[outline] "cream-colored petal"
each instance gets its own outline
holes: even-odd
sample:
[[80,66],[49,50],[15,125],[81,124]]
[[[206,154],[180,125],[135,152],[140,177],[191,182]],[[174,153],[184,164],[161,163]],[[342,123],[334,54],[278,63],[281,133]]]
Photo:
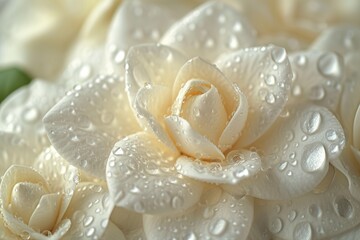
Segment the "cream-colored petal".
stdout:
[[214,86],[203,80],[188,80],[181,89],[172,107],[172,114],[180,116],[188,121],[192,128],[199,133],[207,138],[216,145],[222,132],[227,122],[227,114],[218,91]]
[[54,194],[49,194],[43,195],[40,199],[29,220],[28,225],[30,227],[37,231],[42,233],[43,232],[49,231],[51,232],[55,225],[57,220],[60,208],[61,202],[61,195],[57,193],[52,193]]
[[32,166],[35,160],[37,155],[34,151],[31,146],[30,146],[22,139],[16,134],[12,133],[8,133],[0,131],[0,154],[1,158],[0,165],[0,176],[3,176],[5,172],[11,165],[16,164],[26,166]]
[[66,239],[83,239],[81,238],[101,239],[101,237],[104,233],[108,225],[111,212],[112,212],[114,205],[110,198],[106,187],[104,186],[88,182],[84,183],[80,183],[75,190],[72,200],[63,217],[63,219],[69,219],[72,225],[64,237]]
[[292,73],[285,49],[270,45],[265,47],[257,47],[245,49],[224,56],[220,59],[216,63],[224,74],[232,83],[236,83],[247,98],[249,109],[246,123],[242,134],[237,143],[240,146],[245,146],[251,143],[258,138],[267,130],[280,114],[287,101],[289,87],[292,77]]
[[333,237],[338,240],[336,236],[341,233],[352,229],[358,225],[360,221],[360,205],[358,201],[352,197],[348,189],[348,183],[345,177],[340,172],[336,171],[332,176],[330,184],[320,192],[311,192],[300,197],[285,201],[265,201],[259,200],[254,203],[255,210],[254,225],[260,229],[264,235],[268,235],[272,239],[329,239]]
[[115,204],[133,211],[141,213],[158,214],[165,213],[180,212],[194,205],[200,197],[203,188],[202,184],[185,177],[177,173],[174,167],[175,158],[179,157],[167,148],[153,136],[144,132],[140,132],[123,139],[116,143],[109,158],[107,166],[107,183],[109,187],[110,195]]
[[191,156],[195,158],[211,160],[213,161],[218,160],[224,160],[224,156],[220,149],[206,137],[200,134],[195,130],[192,127],[189,122],[182,118],[177,116],[170,116],[165,118],[165,122],[169,133],[177,147],[181,152],[187,155]]
[[125,51],[132,46],[147,43],[156,43],[164,33],[174,22],[200,3],[202,1],[184,0],[162,1],[151,1],[134,0],[130,1],[123,1],[122,5],[117,10],[108,32],[107,45],[110,46],[115,45],[119,51]]
[[213,61],[222,54],[230,52],[241,48],[250,46],[254,43],[255,35],[255,31],[241,14],[229,6],[223,3],[215,1],[211,1],[202,5],[190,13],[171,27],[164,35],[160,41],[162,44],[170,46],[182,52],[191,57],[201,57],[209,61]]
[[313,51],[301,52],[297,52],[290,55],[289,58],[294,76],[291,86],[291,95],[290,93],[288,104],[292,104],[305,101],[324,106],[334,112],[337,111],[339,105],[342,89],[342,85],[345,79],[346,73],[343,58],[334,52],[319,51],[311,50]]
[[46,132],[42,123],[42,119],[45,114],[64,94],[65,88],[61,85],[36,79],[30,83],[30,84],[19,89],[10,95],[2,104],[0,108],[0,130],[21,134],[22,138],[32,145],[35,151],[39,153],[45,147],[50,145]]
[[185,156],[180,156],[177,160],[175,165],[178,172],[185,176],[204,182],[218,184],[236,184],[247,178],[256,174],[260,171],[261,167],[261,160],[256,152],[244,151],[231,151],[227,157],[227,161],[223,163],[215,162],[207,162],[195,159],[190,158]]
[[61,194],[61,205],[58,211],[57,224],[61,220],[73,196],[76,186],[80,180],[80,176],[78,169],[71,165],[67,162],[57,153],[53,147],[44,150],[39,156],[34,164],[34,168],[44,177],[51,186],[51,192],[57,193]]
[[164,124],[165,116],[168,114],[171,102],[171,89],[168,87],[160,85],[152,85],[150,83],[139,89],[137,93],[136,98],[134,105],[134,109],[143,128],[144,129],[154,133],[165,145],[171,149],[176,152],[177,150],[170,137],[165,129],[165,122]]
[[201,80],[207,82],[215,87],[219,93],[223,100],[223,103],[227,113],[230,114],[236,109],[237,98],[238,96],[232,84],[232,82],[227,79],[217,67],[210,63],[200,58],[197,57],[190,60],[183,65],[177,74],[176,79],[173,86],[172,93],[172,97],[174,102],[180,92],[182,87],[190,80]]
[[1,39],[0,52],[0,65],[9,65],[11,64],[20,66],[30,72],[33,76],[51,80],[55,80],[56,76],[63,66],[64,59],[84,20],[99,1],[95,0],[84,0],[73,2],[63,1],[55,0],[57,1],[36,0],[31,2],[24,0],[15,0],[13,1],[5,1],[1,9],[0,20],[1,24],[0,29]]
[[360,103],[359,105],[356,112],[354,119],[353,130],[353,140],[352,138],[354,148],[359,149],[360,149],[360,116]]
[[120,240],[126,240],[126,239],[122,231],[114,224],[110,221],[107,226],[103,235],[101,238],[103,240],[111,240],[115,239]]
[[237,186],[230,189],[235,193],[243,194],[245,190],[248,194],[261,199],[288,199],[299,196],[312,190],[317,186],[326,175],[328,171],[329,163],[336,163],[345,145],[345,137],[341,125],[332,113],[325,108],[314,105],[297,105],[288,107],[293,110],[291,110],[288,117],[280,118],[266,134],[251,146],[262,155],[263,165],[263,172],[259,172],[256,176],[250,178],[242,182]]
[[79,85],[75,86],[73,91],[71,91],[46,114],[43,120],[46,129],[50,140],[59,154],[72,164],[81,168],[95,176],[105,178],[105,169],[106,161],[113,145],[118,139],[137,131],[139,128],[128,102],[126,95],[122,90],[124,87],[124,82],[122,78],[115,78],[108,76],[100,76],[92,81]]
[[321,34],[314,42],[311,47],[311,49],[327,51],[334,51],[340,54],[345,54],[360,50],[360,29],[358,26],[344,25],[339,25],[341,26],[336,26],[328,29]]
[[238,199],[223,191],[218,187],[212,187],[203,194],[199,203],[192,208],[177,215],[144,215],[144,228],[147,238],[152,239],[171,239],[175,238],[184,239],[246,239],[251,227],[253,218],[253,200],[249,197],[245,197]]
[[222,133],[218,142],[218,146],[223,152],[227,150],[232,147],[232,146],[239,138],[246,123],[248,114],[248,102],[246,97],[237,86],[234,86],[235,89],[238,95],[237,107],[235,111],[232,113],[230,118],[225,128]]
[[142,228],[143,222],[143,215],[139,213],[120,207],[114,207],[114,209],[110,217],[110,221],[120,229],[126,235],[130,232],[131,232],[140,228]]
[[161,85],[172,88],[177,74],[182,65],[186,62],[187,58],[175,50],[166,46],[151,44],[146,44],[144,45],[136,46],[130,49],[126,58],[126,67],[125,65],[126,73],[125,72],[126,87],[131,104],[134,103],[138,90],[146,85],[146,84]]

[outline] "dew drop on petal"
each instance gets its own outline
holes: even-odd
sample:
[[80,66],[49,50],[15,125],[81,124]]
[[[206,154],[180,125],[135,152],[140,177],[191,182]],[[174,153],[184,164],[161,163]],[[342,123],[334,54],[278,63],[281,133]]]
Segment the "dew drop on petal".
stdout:
[[276,47],[278,48],[274,48],[271,53],[271,58],[272,56],[273,61],[280,64],[280,63],[284,62],[287,56],[286,52],[287,51],[283,48]]
[[319,100],[317,101],[324,99],[325,95],[325,90],[323,86],[319,85],[315,86],[311,88],[308,96],[310,100]]
[[212,235],[218,236],[224,233],[226,229],[227,225],[227,221],[224,219],[219,219],[214,222],[215,223],[210,224],[209,231]]
[[288,216],[288,220],[291,222],[293,222],[295,219],[297,215],[297,212],[294,210],[293,210],[289,212]]
[[301,222],[296,225],[296,226],[293,233],[293,239],[296,240],[311,240],[312,236],[312,230],[311,225],[307,222]]
[[301,126],[302,129],[304,133],[308,134],[312,134],[316,132],[319,128],[322,120],[321,114],[317,112],[309,112],[308,114],[307,112],[306,118],[303,122]]
[[33,122],[37,120],[38,119],[40,115],[39,111],[35,108],[29,108],[24,111],[24,115],[23,116],[25,121],[29,122]]
[[316,218],[320,218],[322,216],[322,212],[321,207],[315,204],[312,204],[309,208],[308,210],[311,216],[315,217]]
[[196,233],[190,232],[192,233],[188,233],[185,237],[185,240],[197,240],[197,238],[195,234]]
[[302,55],[300,55],[295,58],[295,62],[299,67],[303,67],[307,64],[307,60],[306,56]]
[[353,215],[353,207],[349,200],[344,197],[340,197],[340,198],[335,199],[334,204],[334,208],[337,214],[342,217],[345,218],[351,218]]
[[332,142],[337,140],[338,139],[338,135],[335,130],[331,129],[332,130],[328,130],[325,134],[327,140]]
[[326,152],[324,146],[320,143],[316,143],[314,144],[308,145],[305,149],[303,154],[302,159],[301,165],[304,171],[311,173],[323,168],[326,162]]
[[265,78],[265,83],[270,86],[275,84],[276,80],[274,75],[270,75]]
[[335,53],[326,53],[321,56],[320,57],[317,63],[317,66],[318,70],[324,77],[329,78],[339,78],[341,75],[341,68],[340,63],[338,57]]
[[280,218],[276,218],[270,223],[269,228],[270,232],[274,233],[278,233],[282,230],[283,224],[281,219]]

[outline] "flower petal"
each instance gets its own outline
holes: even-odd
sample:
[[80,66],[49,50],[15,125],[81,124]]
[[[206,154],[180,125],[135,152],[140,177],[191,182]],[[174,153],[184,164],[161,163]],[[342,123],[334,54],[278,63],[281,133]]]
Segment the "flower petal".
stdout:
[[237,145],[246,146],[255,140],[264,133],[277,118],[286,102],[287,98],[289,85],[291,81],[292,75],[291,68],[286,53],[285,49],[270,45],[266,47],[259,47],[241,50],[231,54],[225,55],[217,61],[217,65],[231,82],[236,83],[240,88],[247,98],[249,110],[246,124]]
[[113,224],[114,224],[126,235],[130,232],[137,229],[142,228],[143,222],[143,215],[133,211],[120,207],[115,207],[111,215],[110,219]]
[[291,93],[288,104],[303,101],[308,101],[326,107],[334,112],[337,110],[339,104],[343,81],[345,78],[345,68],[343,60],[341,56],[333,52],[311,51],[306,52],[298,52],[290,55],[289,59],[291,64],[294,75],[293,81],[291,87]]
[[40,80],[35,80],[29,85],[19,89],[7,98],[2,104],[0,110],[0,129],[10,132],[21,134],[22,138],[31,144],[37,152],[43,151],[41,150],[50,144],[41,120],[45,114],[64,94],[65,89],[61,85],[47,82]]
[[65,238],[75,238],[77,239],[86,237],[100,239],[108,225],[110,216],[114,206],[109,196],[109,194],[106,188],[100,185],[92,183],[80,183],[74,192],[72,200],[63,217],[63,219],[70,219],[72,224],[68,232],[66,233]]
[[343,131],[340,124],[330,111],[325,108],[317,106],[300,106],[288,107],[292,110],[287,118],[279,118],[274,125],[265,135],[252,145],[262,155],[264,171],[256,176],[245,181],[231,190],[239,191],[242,195],[244,190],[251,195],[263,199],[286,199],[303,194],[312,190],[324,177],[328,170],[329,161],[336,162],[344,146],[345,141]]
[[330,28],[322,33],[311,46],[311,50],[312,49],[327,51],[334,51],[340,54],[344,54],[360,50],[360,28],[351,26],[339,26]]
[[17,135],[13,133],[8,133],[0,131],[0,154],[1,158],[0,165],[0,176],[3,176],[5,172],[10,166],[15,164],[19,165],[28,166],[32,166],[35,160],[37,155],[29,145]]
[[43,195],[31,216],[28,223],[29,227],[30,227],[40,232],[52,230],[56,223],[61,203],[61,197],[58,193],[55,193],[51,194]]
[[176,152],[177,150],[170,137],[165,130],[164,117],[167,114],[171,100],[171,91],[169,87],[158,85],[147,84],[147,85],[139,89],[137,93],[136,98],[134,105],[134,109],[137,114],[139,120],[145,130],[149,130],[155,134],[165,145],[171,149]]
[[73,196],[76,186],[79,182],[79,173],[78,169],[73,166],[69,164],[57,153],[53,147],[49,147],[42,152],[37,159],[33,165],[36,170],[51,184],[51,192],[61,193],[61,205],[57,212],[58,220],[56,223],[59,223],[69,204]]
[[328,239],[340,233],[351,229],[360,223],[360,203],[353,198],[348,190],[348,184],[346,179],[340,172],[336,171],[327,187],[320,192],[312,192],[298,198],[291,199],[291,201],[260,201],[255,202],[255,206],[256,212],[254,222],[263,232],[267,232],[272,238],[289,239]]
[[254,43],[255,35],[254,30],[241,14],[229,6],[219,2],[213,1],[202,5],[196,9],[172,26],[164,35],[160,42],[183,52],[190,57],[201,57],[212,62],[223,53],[227,53],[237,49],[250,46]]
[[220,149],[208,139],[204,136],[195,131],[189,123],[184,119],[180,117],[176,116],[168,116],[165,120],[169,132],[177,147],[181,152],[196,158],[212,160],[224,160],[224,156]]
[[160,215],[156,216],[148,215],[144,215],[144,227],[147,239],[170,239],[174,238],[187,239],[246,239],[252,224],[253,214],[253,199],[246,197],[238,199],[222,191],[220,187],[215,187],[204,193],[201,200],[197,205],[183,213],[176,215]]
[[136,46],[130,49],[126,58],[126,74],[125,72],[126,87],[131,104],[133,104],[137,93],[139,89],[145,86],[145,84],[162,85],[171,88],[174,82],[177,73],[181,66],[186,62],[187,58],[175,50],[165,46],[152,44]]
[[107,165],[107,180],[111,197],[116,205],[141,213],[149,213],[151,214],[173,212],[181,211],[188,208],[196,203],[200,197],[202,190],[202,185],[177,173],[174,167],[174,160],[177,156],[173,152],[168,150],[164,145],[151,135],[141,132],[136,134],[131,135],[115,144]]
[[259,156],[256,152],[244,151],[233,151],[228,154],[229,159],[225,163],[211,162],[210,163],[203,161],[194,159],[184,156],[179,157],[176,162],[176,168],[178,172],[185,176],[204,182],[219,184],[236,184],[245,179],[249,177],[254,175],[260,171],[261,165],[261,160]]
[[51,142],[62,157],[71,163],[98,177],[105,178],[105,167],[108,156],[114,143],[120,138],[139,130],[127,100],[126,95],[120,90],[124,88],[122,79],[115,79],[111,77],[98,77],[94,81],[75,86],[74,91],[72,91],[53,107],[46,115],[43,121]]
[[134,0],[132,1],[126,1],[122,2],[121,6],[118,10],[113,18],[113,20],[108,32],[109,32],[107,44],[109,46],[115,45],[119,50],[117,51],[125,51],[132,46],[147,43],[156,43],[166,30],[179,18],[198,4],[197,1],[185,0],[163,1],[159,2],[153,1],[144,1]]
[[237,106],[238,96],[232,84],[222,73],[217,67],[213,65],[198,57],[196,57],[188,61],[182,66],[177,75],[172,91],[173,102],[174,101],[183,87],[188,81],[193,79],[205,81],[214,86],[222,97],[224,102],[224,106],[228,115],[235,111]]
[[[21,0],[16,0],[9,2],[4,2],[1,9],[0,20],[1,24],[0,29],[2,39],[0,49],[0,65],[17,65],[22,67],[31,72],[33,76],[51,80],[55,80],[55,76],[62,68],[64,59],[84,20],[96,5],[98,1],[94,0],[82,0],[77,2],[69,3],[61,1],[55,1],[49,2],[42,0],[32,2]],[[76,14],[73,12],[76,8]],[[13,19],[16,14],[17,18]]]
[[103,235],[101,238],[103,240],[110,240],[115,239],[122,240],[126,240],[126,239],[123,233],[116,225],[111,222],[109,222]]

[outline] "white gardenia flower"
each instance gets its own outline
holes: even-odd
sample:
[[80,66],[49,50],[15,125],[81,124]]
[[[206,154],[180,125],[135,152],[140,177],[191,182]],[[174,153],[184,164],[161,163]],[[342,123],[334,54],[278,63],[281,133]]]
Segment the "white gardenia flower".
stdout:
[[2,180],[0,185],[1,215],[1,220],[4,224],[0,226],[1,239],[71,239],[75,238],[80,239],[85,237],[100,238],[105,232],[114,228],[108,221],[113,209],[113,205],[106,187],[103,183],[87,182],[82,182],[78,170],[62,159],[53,148],[48,148],[38,156],[32,150],[26,143],[13,134],[1,133],[1,153],[3,157],[1,163]]
[[[106,178],[111,196],[116,205],[144,214],[144,230],[148,239],[190,238],[239,239],[255,236],[264,230],[262,223],[271,222],[275,217],[267,206],[273,206],[274,202],[294,199],[297,208],[306,209],[310,203],[305,200],[322,201],[334,192],[333,188],[323,188],[323,195],[311,196],[315,190],[337,171],[334,167],[344,146],[344,134],[341,126],[335,117],[327,108],[315,105],[305,99],[298,101],[291,100],[286,107],[293,75],[292,65],[287,56],[285,49],[272,45],[253,47],[255,40],[254,30],[238,12],[225,4],[210,2],[199,7],[171,26],[164,34],[158,44],[145,44],[134,46],[113,66],[118,76],[98,76],[87,82],[77,86],[48,112],[44,119],[45,128],[53,145],[60,154],[71,163],[100,178]],[[271,236],[287,239],[301,239],[303,233],[318,238],[333,236],[352,227],[351,221],[359,222],[357,218],[341,218],[342,211],[325,213],[339,216],[338,223],[346,227],[326,232],[312,231],[312,225],[320,224],[309,216],[301,222],[300,218],[292,224],[284,225],[281,219],[278,231],[270,231]],[[359,207],[345,187],[339,207],[348,202],[353,208],[352,216],[357,214]],[[110,36],[117,36],[119,50],[129,39],[122,39],[118,28],[110,28]],[[259,204],[266,204],[262,208],[267,216],[264,221],[258,219],[256,210]],[[331,140],[325,137],[329,131],[335,132],[338,137]],[[315,62],[320,57],[317,53],[308,57]],[[333,186],[344,185],[341,176]],[[127,12],[121,11],[118,16],[127,19]]]

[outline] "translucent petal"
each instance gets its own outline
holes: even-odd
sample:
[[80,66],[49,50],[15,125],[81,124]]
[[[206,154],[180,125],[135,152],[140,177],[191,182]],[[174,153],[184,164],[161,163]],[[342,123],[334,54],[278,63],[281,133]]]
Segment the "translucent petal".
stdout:
[[190,209],[177,215],[144,215],[144,227],[147,238],[152,239],[170,239],[174,238],[187,239],[246,239],[252,224],[253,216],[253,199],[246,197],[239,199],[235,198],[223,191],[218,187],[210,189],[204,193],[199,203]]
[[141,213],[145,213],[154,214],[176,212],[184,210],[190,207],[196,203],[200,197],[202,190],[202,185],[177,173],[174,167],[174,161],[177,156],[154,137],[144,132],[141,132],[130,136],[116,143],[109,158],[106,171],[107,175],[107,181],[111,197],[116,205]]
[[254,175],[260,171],[261,165],[261,160],[257,153],[248,151],[233,151],[228,154],[229,159],[223,163],[215,162],[207,162],[199,160],[194,159],[184,156],[179,157],[176,162],[176,168],[178,172],[185,176],[198,180],[205,182],[219,184],[236,184],[245,179],[249,177]]
[[360,208],[360,203],[353,198],[348,190],[348,184],[346,179],[340,172],[336,171],[332,176],[331,180],[327,187],[316,192],[311,192],[303,196],[286,201],[264,201],[260,200],[255,202],[256,215],[254,221],[258,228],[267,233],[273,238],[302,240],[305,239],[328,239],[340,233],[351,229],[359,224],[360,220],[359,214]]
[[119,139],[138,130],[138,126],[128,103],[127,98],[122,89],[124,89],[124,83],[122,79],[101,76],[93,81],[80,85],[76,85],[73,91],[70,92],[47,113],[43,120],[50,140],[60,155],[73,164],[98,177],[105,178],[105,167],[108,156],[114,143]]
[[125,75],[127,92],[131,103],[134,103],[136,95],[139,89],[147,84],[157,85],[161,85],[172,88],[176,75],[183,64],[186,62],[187,58],[175,50],[165,46],[152,44],[148,44],[144,45],[136,46],[130,49],[126,59],[126,73]]
[[311,49],[321,50],[328,51],[334,51],[340,54],[344,54],[360,50],[360,28],[354,26],[350,26],[342,25],[343,26],[338,26],[330,28],[322,33],[311,46]]
[[19,134],[29,143],[30,143],[36,152],[42,151],[44,147],[46,147],[50,145],[46,132],[42,123],[42,118],[46,113],[64,94],[64,87],[58,84],[51,83],[40,80],[35,80],[30,84],[19,89],[7,98],[2,104],[0,110],[0,129],[4,131],[13,132]]
[[289,85],[292,77],[292,73],[285,49],[270,45],[266,47],[257,47],[244,49],[231,54],[225,55],[218,60],[216,64],[224,74],[231,82],[236,83],[247,98],[249,109],[246,124],[237,145],[242,146],[246,146],[255,140],[265,132],[276,119],[279,115],[287,100]]
[[176,116],[170,116],[166,118],[166,125],[168,129],[170,135],[174,141],[177,147],[182,153],[186,154],[195,158],[211,160],[224,160],[224,156],[220,149],[208,139],[204,136],[195,131],[189,123],[184,119],[180,117]]
[[164,117],[168,112],[170,107],[171,99],[171,89],[168,87],[160,85],[155,85],[147,84],[147,85],[139,89],[137,93],[136,98],[134,105],[134,109],[137,115],[139,120],[142,124],[144,129],[154,133],[162,142],[174,151],[178,151],[177,150],[170,137],[165,130]]
[[190,57],[201,57],[212,62],[222,54],[230,52],[241,48],[250,46],[254,43],[255,35],[254,30],[241,14],[231,7],[219,2],[213,1],[202,5],[190,13],[171,27],[164,35],[160,41],[161,43],[172,47],[184,53]]
[[[18,65],[30,72],[33,76],[51,80],[55,80],[57,73],[62,69],[63,65],[64,59],[84,20],[96,5],[98,1],[94,0],[83,0],[70,3],[58,0],[49,2],[43,0],[39,0],[32,2],[21,0],[17,0],[9,2],[4,2],[1,9],[0,20],[1,23],[0,30],[2,37],[2,43],[0,47],[0,65]],[[13,19],[16,14],[17,18]]]
[[72,200],[66,212],[63,217],[63,219],[70,219],[72,224],[65,236],[67,238],[85,238],[83,237],[100,239],[108,225],[110,216],[114,206],[110,198],[106,187],[92,183],[80,183],[74,192]]
[[317,106],[305,106],[298,105],[290,107],[289,117],[279,118],[274,125],[265,135],[252,145],[262,156],[264,172],[261,172],[256,176],[242,182],[237,187],[232,188],[235,192],[239,191],[242,195],[244,190],[250,195],[263,199],[286,199],[301,195],[310,191],[323,179],[328,170],[329,161],[336,162],[344,146],[345,142],[344,134],[340,124],[330,111],[325,108]]
[[130,232],[137,229],[142,228],[143,222],[143,215],[133,211],[120,207],[115,207],[111,215],[110,219],[113,224],[114,224],[126,235]]
[[37,155],[29,145],[17,135],[13,133],[0,132],[0,154],[1,158],[0,165],[0,175],[3,176],[5,172],[11,165],[16,164],[26,166],[32,166],[35,160]]
[[307,52],[297,52],[290,55],[289,58],[292,68],[294,76],[291,86],[291,94],[288,103],[289,104],[297,102],[306,101],[326,107],[332,111],[336,111],[338,107],[340,99],[343,81],[345,80],[345,75],[346,73],[343,58],[339,55],[333,52],[313,51],[309,51]]
[[122,240],[126,240],[126,239],[122,231],[115,225],[111,222],[109,222],[105,231],[102,237],[100,238],[103,240],[110,240],[115,239]]

